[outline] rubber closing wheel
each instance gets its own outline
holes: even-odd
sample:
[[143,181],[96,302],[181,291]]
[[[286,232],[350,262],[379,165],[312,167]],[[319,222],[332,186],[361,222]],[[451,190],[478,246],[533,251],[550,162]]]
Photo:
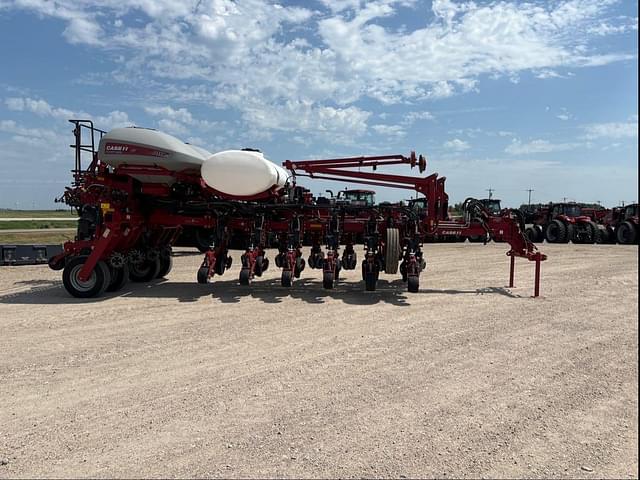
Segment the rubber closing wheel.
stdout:
[[259,277],[261,276],[264,270],[263,266],[264,258],[263,256],[257,256],[255,260],[254,270],[254,274]]
[[65,265],[65,258],[63,257],[54,262],[54,258],[56,257],[52,257],[48,259],[48,264],[49,268],[55,271],[58,271],[63,269]]
[[301,274],[301,273],[305,268],[306,264],[305,260],[301,257],[297,257],[295,264],[294,273],[295,278],[300,278]]
[[244,286],[250,285],[251,281],[251,276],[250,269],[248,268],[242,268],[240,271],[239,277],[239,281],[240,285],[246,285]]
[[292,280],[293,272],[289,270],[283,270],[282,273],[281,280],[281,284],[283,287],[287,287],[287,288],[292,286]]
[[334,287],[334,273],[332,272],[323,272],[323,288],[326,289],[333,289]]
[[407,284],[408,292],[415,293],[419,292],[419,277],[417,276],[410,276],[409,278],[408,276]]
[[108,287],[106,291],[113,292],[120,290],[128,282],[129,278],[129,269],[127,264],[125,264],[120,268],[110,268],[111,277],[111,281]]
[[386,233],[385,263],[385,272],[389,274],[396,274],[398,271],[400,252],[399,230],[396,228],[387,228]]
[[208,268],[207,266],[203,266],[198,269],[197,276],[197,282],[200,284],[207,284],[208,282]]
[[375,272],[366,272],[365,275],[365,290],[368,291],[375,291],[378,278]]
[[159,272],[161,267],[160,258],[157,258],[153,260],[148,259],[139,264],[134,264],[130,266],[129,273],[130,279],[135,282],[148,282],[156,278]]
[[162,278],[167,276],[171,271],[173,266],[173,262],[172,257],[170,252],[162,253],[159,258],[160,266],[159,270],[155,278]]

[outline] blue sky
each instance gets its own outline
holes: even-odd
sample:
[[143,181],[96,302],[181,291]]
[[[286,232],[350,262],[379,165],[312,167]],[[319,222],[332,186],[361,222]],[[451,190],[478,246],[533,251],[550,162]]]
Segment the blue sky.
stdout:
[[[263,0],[102,0],[0,0],[0,207],[49,208],[68,182],[73,161],[69,117],[91,117],[102,129],[132,125],[156,128],[213,151],[249,146],[260,148],[272,161],[333,156],[419,152],[429,157],[428,171],[447,176],[447,192],[454,203],[468,196],[483,197],[491,187],[507,205],[516,206],[526,201],[529,187],[534,202],[573,200],[614,205],[638,200],[638,3],[626,0],[503,1],[325,0],[279,3]],[[405,199],[408,193],[381,189],[379,200]],[[303,182],[315,192],[347,185]]]

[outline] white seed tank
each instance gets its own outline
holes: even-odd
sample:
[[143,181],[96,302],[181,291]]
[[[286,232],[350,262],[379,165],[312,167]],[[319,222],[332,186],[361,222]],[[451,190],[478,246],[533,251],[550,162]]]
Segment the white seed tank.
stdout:
[[244,197],[255,196],[274,189],[279,190],[284,186],[289,176],[286,170],[276,165],[264,157],[261,152],[241,150],[229,150],[216,153],[205,160],[201,167],[201,176],[207,185],[217,191],[229,196]]
[[[117,167],[127,165],[163,167],[172,171],[189,171],[198,172],[202,163],[211,154],[204,149],[187,144],[172,136],[155,130],[133,127],[113,129],[104,135],[99,143],[98,154],[100,161],[113,167]],[[133,175],[141,181],[173,183],[175,178],[168,176],[155,176]]]

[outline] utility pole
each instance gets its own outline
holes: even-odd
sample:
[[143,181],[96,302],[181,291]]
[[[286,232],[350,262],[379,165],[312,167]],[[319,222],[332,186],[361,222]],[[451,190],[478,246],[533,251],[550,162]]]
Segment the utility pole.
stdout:
[[536,190],[530,189],[525,190],[528,192],[528,206],[530,210],[531,204],[531,193]]
[[490,187],[491,188],[489,188],[485,190],[489,192],[489,194],[488,198],[491,199],[492,199],[492,194],[495,190]]

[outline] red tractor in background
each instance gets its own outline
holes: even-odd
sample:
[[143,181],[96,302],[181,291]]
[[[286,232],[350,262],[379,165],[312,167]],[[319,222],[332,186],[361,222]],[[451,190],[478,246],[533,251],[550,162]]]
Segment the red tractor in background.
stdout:
[[615,236],[618,242],[622,244],[637,244],[638,242],[639,205],[637,204],[631,204],[620,208],[623,209],[618,217],[618,222],[615,228]]
[[601,236],[602,243],[615,244],[617,241],[616,229],[624,220],[624,215],[625,207],[618,206],[611,209],[606,209],[604,215],[597,220],[604,228]]
[[533,224],[526,229],[526,235],[531,241],[540,242],[545,239],[550,243],[567,243],[571,240],[575,243],[602,243],[606,235],[605,227],[596,223],[593,218],[584,212],[580,204],[572,202],[552,203],[537,210],[532,216],[531,220]]

